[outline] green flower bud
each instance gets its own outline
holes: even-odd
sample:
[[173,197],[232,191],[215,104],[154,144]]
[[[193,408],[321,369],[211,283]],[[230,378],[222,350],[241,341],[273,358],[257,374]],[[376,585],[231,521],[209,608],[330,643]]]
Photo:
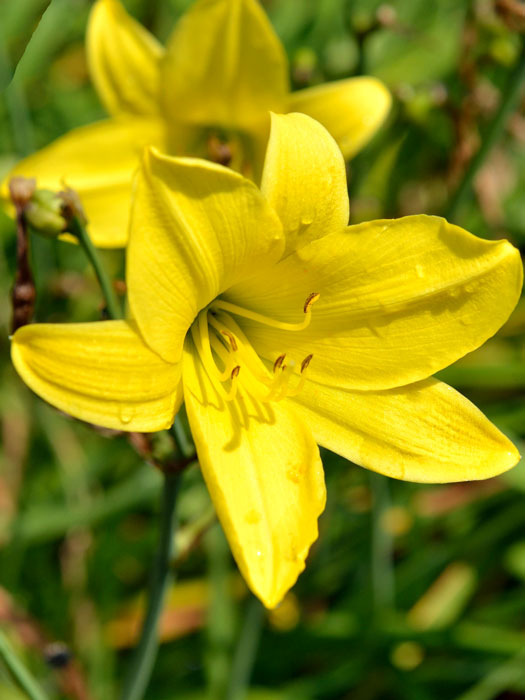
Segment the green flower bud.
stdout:
[[62,214],[62,199],[55,193],[49,190],[42,189],[36,191],[24,210],[24,214],[27,221],[36,232],[47,237],[53,238],[64,232],[66,225],[66,221]]

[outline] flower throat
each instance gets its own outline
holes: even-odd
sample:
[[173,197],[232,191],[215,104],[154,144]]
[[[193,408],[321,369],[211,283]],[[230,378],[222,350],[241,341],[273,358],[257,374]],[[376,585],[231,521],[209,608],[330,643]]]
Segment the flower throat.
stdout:
[[272,371],[269,370],[253,348],[250,342],[234,317],[245,318],[270,327],[292,332],[304,330],[311,322],[311,307],[319,298],[319,293],[314,292],[309,295],[303,304],[304,320],[298,323],[281,322],[223,300],[217,299],[199,313],[191,328],[191,335],[201,361],[206,371],[222,398],[228,401],[235,399],[238,395],[248,395],[261,402],[277,401],[299,394],[304,384],[306,371],[312,359],[312,354],[307,355],[302,361],[296,371],[296,363],[292,360],[285,362],[286,354],[282,353],[274,361]]

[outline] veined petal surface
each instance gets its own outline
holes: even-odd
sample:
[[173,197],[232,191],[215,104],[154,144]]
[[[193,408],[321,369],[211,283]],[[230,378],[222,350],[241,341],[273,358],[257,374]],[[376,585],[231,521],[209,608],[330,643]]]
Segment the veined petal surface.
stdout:
[[507,319],[519,299],[523,274],[519,252],[506,241],[488,241],[478,238],[440,218],[422,215],[360,224],[310,243],[289,256],[264,275],[259,275],[229,290],[224,297],[237,304],[279,320],[295,322],[303,318],[303,302],[313,291],[321,294],[313,309],[311,325],[303,331],[285,332],[243,318],[243,328],[259,354],[272,362],[283,352],[298,361],[313,352],[314,357],[308,369],[310,379],[335,386],[358,389],[384,389],[400,386],[426,378],[479,346],[495,333]]
[[349,210],[345,163],[337,144],[323,126],[304,114],[272,115],[272,123],[263,172],[261,190],[281,219],[286,238],[286,249],[285,254],[311,241],[343,228],[348,224]]
[[280,222],[256,187],[246,179],[230,170],[203,160],[172,158],[151,151],[146,154],[137,182],[131,218],[127,265],[128,296],[132,312],[147,343],[167,361],[178,361],[181,355],[184,337],[197,313],[229,286],[274,263],[281,257],[284,245]]
[[367,144],[385,120],[391,107],[392,98],[386,86],[376,78],[361,76],[304,89],[290,94],[288,101],[288,112],[305,112],[325,126],[337,142],[345,158],[349,159]]
[[[139,164],[143,148],[150,144],[162,146],[164,142],[164,129],[160,120],[131,118],[119,118],[106,120],[73,130],[41,150],[19,162],[9,174],[9,178],[15,176],[36,177],[38,187],[59,190],[67,185],[79,192],[89,223],[89,233],[96,246],[103,247],[121,247],[127,244],[132,177]],[[7,177],[2,186],[2,195],[7,196]]]
[[513,444],[468,400],[448,385],[431,378],[421,382],[388,391],[356,392],[321,385],[307,380],[301,394],[293,400],[299,413],[308,424],[319,444],[362,466],[394,478],[417,482],[443,483],[490,478],[509,469],[519,461],[520,456]]
[[81,420],[117,430],[152,432],[169,428],[181,402],[180,365],[167,364],[144,343],[133,322],[121,321],[105,321],[91,323],[69,324],[35,324],[22,327],[13,336],[11,350],[13,364],[25,383],[38,395],[57,408]]
[[139,115],[159,115],[160,69],[160,62],[165,50],[146,29],[129,15],[118,0],[97,0],[90,14],[87,32],[87,54],[90,73],[100,97],[109,113],[113,115],[124,113]]
[[204,125],[211,125],[250,131],[266,119],[268,110],[280,112],[285,110],[288,89],[287,62],[284,50],[261,6],[256,0],[197,0],[183,16],[175,28],[169,41],[163,69],[163,99],[167,113],[178,120]]
[[192,344],[189,340],[185,347],[183,367],[184,399],[202,471],[219,518],[241,572],[254,593],[270,608],[278,604],[303,569],[308,550],[318,535],[317,520],[325,505],[325,491],[323,470],[317,447],[308,428],[296,415],[292,407],[283,402],[263,405],[252,404],[250,400],[225,401],[219,394],[199,359]]

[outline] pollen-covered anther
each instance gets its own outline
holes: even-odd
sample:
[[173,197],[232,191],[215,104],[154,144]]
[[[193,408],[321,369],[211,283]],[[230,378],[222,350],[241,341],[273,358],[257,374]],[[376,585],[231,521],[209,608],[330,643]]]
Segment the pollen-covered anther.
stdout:
[[234,335],[228,331],[224,329],[219,330],[223,336],[227,338],[230,344],[231,348],[233,352],[237,352],[238,351],[238,347],[237,342]]
[[303,310],[305,314],[309,312],[311,308],[312,305],[317,302],[320,297],[320,293],[316,292],[312,292],[307,298],[305,301],[304,305]]
[[278,356],[274,363],[273,368],[273,372],[276,373],[280,368],[281,370],[284,361],[286,357],[286,354],[281,354],[283,355]]
[[230,388],[225,397],[227,401],[231,401],[236,397],[238,388],[238,383],[237,379],[239,375],[241,369],[240,365],[236,365],[232,370],[230,375],[231,383]]
[[301,364],[301,375],[305,372],[309,365],[313,357],[313,354],[310,354],[304,358]]

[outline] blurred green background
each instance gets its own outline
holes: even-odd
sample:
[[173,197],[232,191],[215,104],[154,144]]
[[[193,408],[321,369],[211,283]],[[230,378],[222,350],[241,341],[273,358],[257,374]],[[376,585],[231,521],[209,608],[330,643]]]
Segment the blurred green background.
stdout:
[[[162,620],[163,640],[147,699],[242,698],[242,675],[251,665],[243,655],[251,642],[258,645],[248,697],[257,700],[391,700],[480,700],[525,698],[525,463],[489,482],[429,487],[392,481],[324,453],[329,502],[320,522],[320,535],[299,582],[278,610],[263,614],[247,593],[216,522],[197,466],[188,469],[180,498],[177,577]],[[105,700],[116,697],[136,633],[138,616],[156,538],[161,475],[142,463],[124,437],[97,432],[62,415],[35,398],[14,374],[9,359],[9,295],[15,260],[14,222],[0,213],[0,434],[0,627],[52,698]],[[367,72],[383,79],[396,97],[390,119],[371,144],[348,167],[353,222],[416,213],[444,213],[472,155],[482,143],[522,49],[513,3],[488,0],[398,0],[389,4],[366,0],[268,0],[264,5],[289,55],[292,82],[296,88]],[[18,159],[73,128],[105,116],[87,74],[83,40],[90,2],[83,0],[1,0],[0,17],[0,176]],[[524,93],[474,180],[474,189],[453,213],[453,221],[486,238],[508,237],[516,246],[525,247],[525,119]],[[468,396],[522,448],[525,434],[525,305],[521,304],[496,339],[440,375]],[[36,317],[40,322],[99,319],[101,300],[95,279],[79,247],[34,237],[32,254],[38,294]],[[128,0],[126,7],[163,41],[189,0]],[[0,661],[0,699],[23,698]],[[115,277],[123,279],[123,253],[103,251],[104,263]]]

